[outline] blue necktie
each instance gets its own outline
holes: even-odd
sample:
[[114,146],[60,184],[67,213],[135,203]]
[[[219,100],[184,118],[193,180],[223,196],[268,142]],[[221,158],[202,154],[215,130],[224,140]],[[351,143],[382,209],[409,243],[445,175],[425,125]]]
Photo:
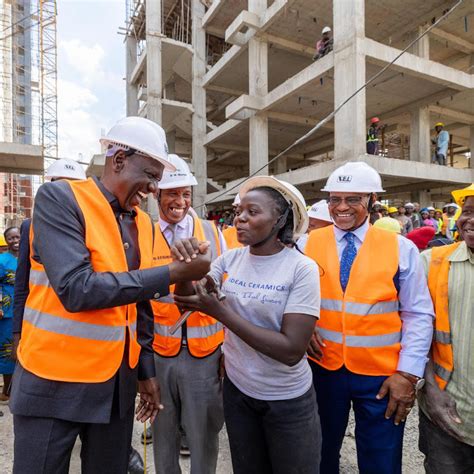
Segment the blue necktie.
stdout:
[[342,253],[340,265],[340,281],[343,292],[346,289],[352,265],[355,259],[357,254],[357,250],[354,243],[354,234],[350,232],[347,232],[344,237],[346,239],[347,243]]

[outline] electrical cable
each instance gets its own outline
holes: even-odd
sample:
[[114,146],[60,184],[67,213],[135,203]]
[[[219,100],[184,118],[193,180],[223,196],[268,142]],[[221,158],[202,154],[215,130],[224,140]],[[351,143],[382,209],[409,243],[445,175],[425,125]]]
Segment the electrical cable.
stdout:
[[408,44],[394,59],[375,74],[339,105],[332,112],[319,122],[310,130],[270,160],[264,165],[255,171],[238,183],[223,191],[213,198],[199,205],[193,208],[198,209],[217,200],[221,197],[226,195],[233,190],[241,186],[245,181],[254,176],[288,152],[306,140],[328,122],[351,100],[370,84],[379,77],[386,71],[409,49],[447,17],[465,1],[459,0],[456,4],[448,10],[437,20],[421,34]]

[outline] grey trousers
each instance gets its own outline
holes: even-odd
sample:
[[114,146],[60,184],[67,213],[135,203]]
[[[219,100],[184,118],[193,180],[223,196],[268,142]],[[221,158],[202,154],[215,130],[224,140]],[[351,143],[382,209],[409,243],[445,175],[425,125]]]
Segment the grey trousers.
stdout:
[[219,350],[207,357],[199,359],[190,355],[187,349],[183,348],[178,356],[170,358],[161,357],[155,353],[156,374],[160,385],[162,403],[164,407],[152,425],[153,435],[153,446],[156,474],[180,474],[179,460],[180,442],[181,437],[179,429],[181,425],[185,432],[191,455],[191,474],[214,474],[216,470],[218,450],[218,435],[223,425],[223,411],[221,382],[218,374],[221,351]]

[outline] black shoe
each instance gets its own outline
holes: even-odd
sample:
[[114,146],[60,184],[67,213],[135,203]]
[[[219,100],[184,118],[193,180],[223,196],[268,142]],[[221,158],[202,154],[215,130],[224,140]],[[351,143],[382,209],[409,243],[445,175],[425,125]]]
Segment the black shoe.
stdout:
[[131,448],[128,465],[128,473],[131,474],[143,474],[144,472],[144,464],[142,459],[138,451],[131,447]]
[[[146,443],[147,445],[152,443],[152,430],[151,426],[146,429]],[[141,444],[145,445],[145,437],[144,433],[142,433],[141,438]]]

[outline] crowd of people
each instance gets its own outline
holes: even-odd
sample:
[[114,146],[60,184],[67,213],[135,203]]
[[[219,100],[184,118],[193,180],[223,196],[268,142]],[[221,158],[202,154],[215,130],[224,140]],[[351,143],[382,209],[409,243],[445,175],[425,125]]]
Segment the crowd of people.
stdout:
[[[164,129],[145,118],[129,117],[119,122],[100,140],[107,150],[103,176],[86,179],[76,165],[60,160],[36,195],[33,219],[5,232],[8,251],[0,262],[3,303],[0,337],[10,345],[8,364],[2,364],[4,383],[3,401],[8,399],[14,420],[14,474],[67,474],[74,442],[80,437],[82,473],[144,472],[143,460],[131,444],[134,419],[147,425],[142,442],[152,441],[155,469],[158,474],[179,474],[179,453],[188,450],[193,474],[216,473],[220,431],[226,423],[234,474],[284,473],[339,473],[341,448],[351,408],[355,412],[357,457],[360,473],[401,473],[404,426],[417,398],[420,406],[420,444],[426,473],[474,472],[474,374],[472,309],[474,281],[474,185],[453,192],[453,201],[438,215],[409,202],[393,211],[376,199],[384,192],[379,174],[364,162],[348,162],[331,173],[323,189],[328,197],[307,208],[304,197],[295,186],[270,176],[257,176],[244,181],[234,201],[234,220],[221,231],[215,220],[202,220],[192,208],[192,190],[197,182],[184,159],[168,153]],[[425,229],[444,242],[422,253],[409,234]],[[156,224],[139,208],[145,196],[157,200],[160,214]]]

